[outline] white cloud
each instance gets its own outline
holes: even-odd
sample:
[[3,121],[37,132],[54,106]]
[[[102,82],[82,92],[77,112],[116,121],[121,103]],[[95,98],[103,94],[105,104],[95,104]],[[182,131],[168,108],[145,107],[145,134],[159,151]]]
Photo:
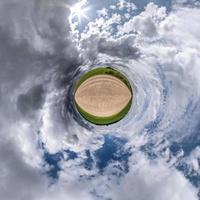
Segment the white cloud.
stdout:
[[127,9],[128,12],[130,12],[136,9],[136,7],[134,3],[123,0],[119,0],[117,4],[119,10]]
[[111,4],[110,9],[115,10],[116,8],[116,6],[115,5],[112,5]]
[[14,200],[12,199],[20,200],[28,198],[32,200],[32,199],[36,199],[43,193],[44,185],[48,186],[47,185],[48,183],[46,178],[42,176],[42,170],[39,168],[30,165],[31,163],[29,164],[25,163],[22,156],[20,151],[17,150],[19,149],[13,142],[9,142],[6,138],[3,142],[1,139],[0,152],[0,157],[2,161],[0,164],[1,179],[0,182],[0,195],[2,199],[9,200]]
[[115,186],[113,190],[111,190],[111,195],[113,199],[120,200],[120,199],[129,200],[135,198],[139,200],[149,199],[150,200],[158,200],[162,198],[162,200],[166,200],[170,199],[177,200],[187,200],[189,199],[194,200],[198,199],[197,195],[197,191],[185,178],[182,174],[175,169],[169,168],[166,164],[161,161],[155,162],[157,161],[149,161],[141,155],[137,155],[134,159],[134,163],[130,168],[130,172],[123,178],[118,186]]
[[[191,153],[186,157],[181,157],[180,161],[179,159],[180,166],[181,164],[187,167],[186,175],[188,176],[195,177],[196,177],[200,175],[200,165],[199,161],[200,157],[200,147],[198,146],[194,149],[193,149]],[[199,184],[198,187],[199,189]]]
[[98,16],[100,17],[104,16],[103,17],[107,16],[108,12],[109,11],[105,8],[102,9],[98,11]]
[[124,35],[123,34],[132,32],[136,32],[140,34],[142,34],[142,36],[152,37],[157,35],[156,28],[158,23],[166,17],[166,9],[163,7],[160,8],[156,5],[152,3],[149,3],[145,9],[146,10],[139,15],[134,17],[123,25],[119,30],[120,34]]

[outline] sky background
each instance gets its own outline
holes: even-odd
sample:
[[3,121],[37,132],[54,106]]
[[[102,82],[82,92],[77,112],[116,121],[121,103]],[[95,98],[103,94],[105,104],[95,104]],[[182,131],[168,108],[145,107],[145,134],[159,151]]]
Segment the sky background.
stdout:
[[[0,7],[0,160],[0,200],[112,200],[200,200],[200,70],[199,66],[200,60],[200,2],[196,0],[157,0],[153,1],[143,0],[116,0],[112,1],[104,0],[100,1],[94,0],[81,1],[82,7],[80,11],[74,10],[74,6],[81,5],[79,0],[0,0]],[[89,123],[80,116],[73,104],[73,91],[74,85],[81,75],[87,71],[98,66],[110,66],[123,72],[129,80],[133,89],[133,101],[130,111],[124,119],[117,123],[109,126],[99,127]]]

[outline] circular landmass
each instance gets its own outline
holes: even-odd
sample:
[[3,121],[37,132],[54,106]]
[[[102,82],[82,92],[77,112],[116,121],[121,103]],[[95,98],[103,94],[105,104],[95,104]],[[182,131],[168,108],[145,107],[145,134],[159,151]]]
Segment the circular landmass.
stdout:
[[99,67],[101,68],[96,68],[90,71],[83,75],[77,83],[75,87],[75,91],[74,96],[75,104],[80,114],[88,121],[97,125],[106,125],[111,124],[117,122],[123,118],[128,112],[131,106],[132,98],[132,89],[130,84],[127,78],[122,74],[118,71],[112,68],[108,67]]

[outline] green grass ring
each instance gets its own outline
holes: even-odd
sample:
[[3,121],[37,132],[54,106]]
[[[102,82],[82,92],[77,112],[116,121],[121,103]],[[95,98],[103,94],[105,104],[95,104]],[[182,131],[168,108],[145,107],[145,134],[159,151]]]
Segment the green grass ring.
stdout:
[[[95,116],[87,112],[79,106],[75,99],[74,100],[75,105],[80,115],[88,121],[94,124],[99,125],[107,125],[115,123],[119,121],[127,114],[130,109],[132,102],[132,97],[131,99],[125,107],[118,113],[108,117],[101,117]],[[98,75],[105,74],[114,76],[124,82],[125,84],[128,88],[131,93],[132,94],[133,94],[131,85],[130,84],[127,78],[123,74],[116,70],[110,67],[98,67],[100,68],[96,68],[90,71],[85,73],[79,80],[75,85],[74,94],[81,84],[89,78],[95,75]]]

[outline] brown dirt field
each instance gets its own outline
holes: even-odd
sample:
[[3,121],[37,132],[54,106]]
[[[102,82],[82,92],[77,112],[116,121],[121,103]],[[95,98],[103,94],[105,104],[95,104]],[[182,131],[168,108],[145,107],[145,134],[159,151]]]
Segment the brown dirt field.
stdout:
[[96,75],[94,76],[89,78],[81,84],[75,93],[75,100],[78,105],[86,112],[92,115],[99,117],[109,117],[113,115],[117,114],[127,105],[130,100],[132,96],[132,95],[128,87],[119,79],[111,75]]

